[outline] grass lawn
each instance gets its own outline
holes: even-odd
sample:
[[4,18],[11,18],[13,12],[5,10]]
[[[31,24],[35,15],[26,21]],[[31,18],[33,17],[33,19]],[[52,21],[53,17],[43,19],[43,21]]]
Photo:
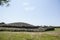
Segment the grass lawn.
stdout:
[[0,32],[0,40],[60,40],[60,28],[56,28],[55,31],[42,32]]

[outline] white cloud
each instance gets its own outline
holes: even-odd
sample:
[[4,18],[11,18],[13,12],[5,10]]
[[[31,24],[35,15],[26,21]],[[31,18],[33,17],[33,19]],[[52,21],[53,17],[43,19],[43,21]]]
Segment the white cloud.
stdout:
[[29,8],[32,10],[33,10],[36,8],[34,7]]
[[36,8],[35,7],[30,5],[32,3],[24,2],[23,1],[24,10],[27,11],[32,11]]
[[28,6],[30,4],[26,2],[23,3],[24,6]]
[[30,9],[27,7],[23,8],[27,11]]
[[25,7],[25,9],[24,7],[25,11],[32,11],[36,8],[34,7]]

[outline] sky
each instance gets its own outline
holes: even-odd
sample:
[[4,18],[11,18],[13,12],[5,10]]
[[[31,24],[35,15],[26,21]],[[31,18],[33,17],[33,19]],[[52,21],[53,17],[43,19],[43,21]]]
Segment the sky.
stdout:
[[47,25],[60,26],[60,0],[12,0],[8,3],[10,4],[8,8],[6,5],[2,6],[0,6],[0,22],[10,23],[15,22],[24,22],[35,25]]

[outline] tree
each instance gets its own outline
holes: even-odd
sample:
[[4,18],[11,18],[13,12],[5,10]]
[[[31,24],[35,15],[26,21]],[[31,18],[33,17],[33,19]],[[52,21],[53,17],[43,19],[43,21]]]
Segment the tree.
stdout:
[[0,24],[4,24],[6,23],[2,22]]
[[0,5],[8,4],[9,0],[0,0]]

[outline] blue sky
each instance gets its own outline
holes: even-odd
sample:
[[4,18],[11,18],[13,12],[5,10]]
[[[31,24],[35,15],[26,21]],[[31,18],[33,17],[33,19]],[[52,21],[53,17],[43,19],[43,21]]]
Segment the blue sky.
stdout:
[[24,22],[29,23],[35,25],[54,25],[59,26],[60,24],[60,0],[11,0],[10,5],[9,7],[4,7],[6,6],[0,7],[0,22],[10,23],[15,22]]

